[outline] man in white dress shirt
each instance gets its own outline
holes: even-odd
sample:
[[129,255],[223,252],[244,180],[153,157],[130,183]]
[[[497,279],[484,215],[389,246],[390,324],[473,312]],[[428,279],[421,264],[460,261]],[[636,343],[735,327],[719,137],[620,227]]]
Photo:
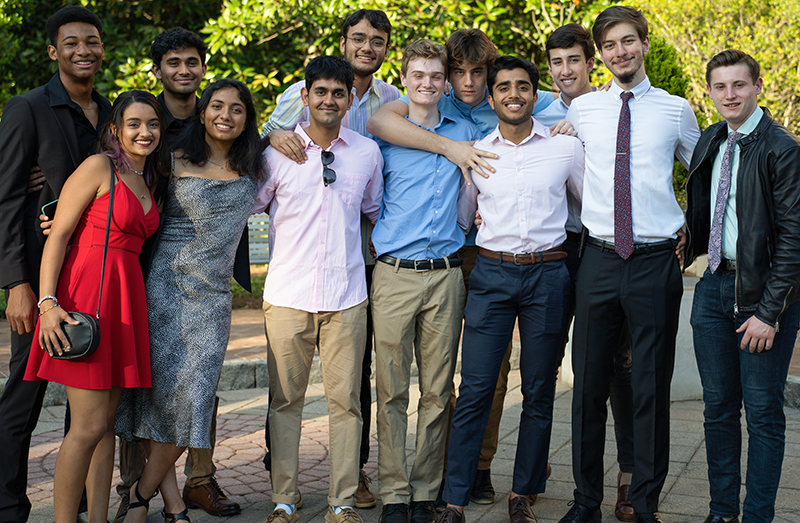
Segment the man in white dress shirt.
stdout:
[[499,156],[488,161],[496,171],[487,179],[473,175],[473,183],[459,201],[459,222],[471,221],[477,207],[484,221],[475,239],[480,251],[472,275],[465,313],[460,391],[452,421],[443,499],[449,504],[439,523],[463,523],[463,507],[469,502],[479,456],[501,364],[518,319],[521,339],[520,371],[524,398],[508,515],[514,523],[535,523],[528,496],[544,492],[556,375],[560,359],[561,332],[568,312],[569,278],[561,245],[566,238],[567,190],[580,199],[584,151],[578,139],[564,135],[551,136],[549,129],[530,117],[537,98],[538,70],[529,62],[512,56],[499,57],[488,74],[489,100],[499,119],[499,126],[475,146]]
[[626,323],[632,346],[632,386],[634,405],[634,466],[631,494],[635,522],[659,523],[658,501],[669,467],[669,399],[682,287],[679,264],[675,255],[676,233],[685,221],[672,189],[672,170],[675,156],[687,167],[700,133],[689,102],[650,85],[643,62],[649,46],[647,22],[641,12],[626,6],[613,6],[600,13],[593,27],[593,36],[603,61],[613,74],[613,84],[607,92],[586,93],[572,101],[567,116],[585,145],[586,163],[581,219],[589,234],[578,275],[573,351],[574,386],[572,427],[573,471],[576,483],[575,502],[560,523],[597,523],[602,517],[606,408],[613,369],[613,356]]

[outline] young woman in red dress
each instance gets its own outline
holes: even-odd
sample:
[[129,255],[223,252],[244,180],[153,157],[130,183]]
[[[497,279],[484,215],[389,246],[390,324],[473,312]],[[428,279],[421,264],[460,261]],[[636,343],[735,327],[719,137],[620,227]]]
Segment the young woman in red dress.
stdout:
[[[54,482],[55,519],[57,523],[75,523],[82,490],[86,484],[90,523],[107,522],[115,444],[114,419],[122,388],[151,387],[147,310],[143,278],[138,257],[145,239],[156,231],[160,219],[150,189],[167,164],[161,145],[164,122],[163,111],[153,94],[133,90],[119,96],[100,135],[99,150],[104,151],[85,160],[64,185],[42,257],[39,308],[40,312],[25,378],[58,382],[65,385],[71,412],[71,424],[57,455]],[[94,354],[78,360],[59,360],[50,356],[70,348],[61,326],[62,322],[76,323],[67,314],[67,310],[94,314],[97,307],[111,184],[111,158],[116,179],[100,314],[100,345]]]

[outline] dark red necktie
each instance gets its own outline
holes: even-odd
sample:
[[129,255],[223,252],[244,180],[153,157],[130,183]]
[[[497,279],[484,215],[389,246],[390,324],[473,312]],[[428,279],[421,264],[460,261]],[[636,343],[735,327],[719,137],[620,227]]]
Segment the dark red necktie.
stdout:
[[632,226],[631,201],[630,170],[630,109],[628,103],[633,96],[632,92],[623,92],[620,96],[622,103],[618,126],[614,178],[614,236],[615,250],[623,260],[627,260],[634,250]]

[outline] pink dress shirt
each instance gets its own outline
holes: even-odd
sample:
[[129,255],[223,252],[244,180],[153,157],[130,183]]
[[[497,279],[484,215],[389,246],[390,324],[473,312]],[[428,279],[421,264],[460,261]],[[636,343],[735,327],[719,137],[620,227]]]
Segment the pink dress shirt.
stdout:
[[584,151],[581,142],[576,138],[563,135],[550,136],[550,131],[534,119],[532,133],[518,145],[503,138],[499,127],[475,144],[476,148],[499,154],[498,160],[483,158],[497,170],[487,178],[471,173],[472,185],[459,200],[459,225],[474,219],[475,209],[479,209],[483,221],[476,238],[476,245],[494,251],[525,253],[542,251],[561,245],[566,238],[565,225],[567,218],[567,189],[580,203],[582,192],[584,165]]
[[360,217],[362,212],[374,223],[378,218],[383,196],[383,159],[376,143],[344,127],[340,128],[339,135],[327,149],[335,154],[335,160],[328,166],[336,172],[336,181],[327,187],[323,185],[321,153],[322,149],[309,138],[305,131],[310,122],[300,122],[295,130],[303,139],[308,160],[300,166],[270,146],[263,152],[271,175],[259,192],[253,213],[267,211],[269,217],[270,263],[262,297],[271,305],[292,308],[308,312],[339,311],[355,306],[367,299],[363,257],[361,251],[361,227]]

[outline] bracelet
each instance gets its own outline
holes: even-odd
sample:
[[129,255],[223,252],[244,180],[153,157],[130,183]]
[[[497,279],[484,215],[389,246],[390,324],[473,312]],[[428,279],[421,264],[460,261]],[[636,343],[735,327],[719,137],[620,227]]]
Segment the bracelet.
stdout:
[[40,299],[37,304],[37,308],[40,308],[43,302],[49,299],[53,300],[58,305],[58,301],[56,297],[51,295],[47,295]]
[[54,308],[59,307],[58,302],[50,307],[39,313],[38,316],[40,317],[46,313],[47,312]]

